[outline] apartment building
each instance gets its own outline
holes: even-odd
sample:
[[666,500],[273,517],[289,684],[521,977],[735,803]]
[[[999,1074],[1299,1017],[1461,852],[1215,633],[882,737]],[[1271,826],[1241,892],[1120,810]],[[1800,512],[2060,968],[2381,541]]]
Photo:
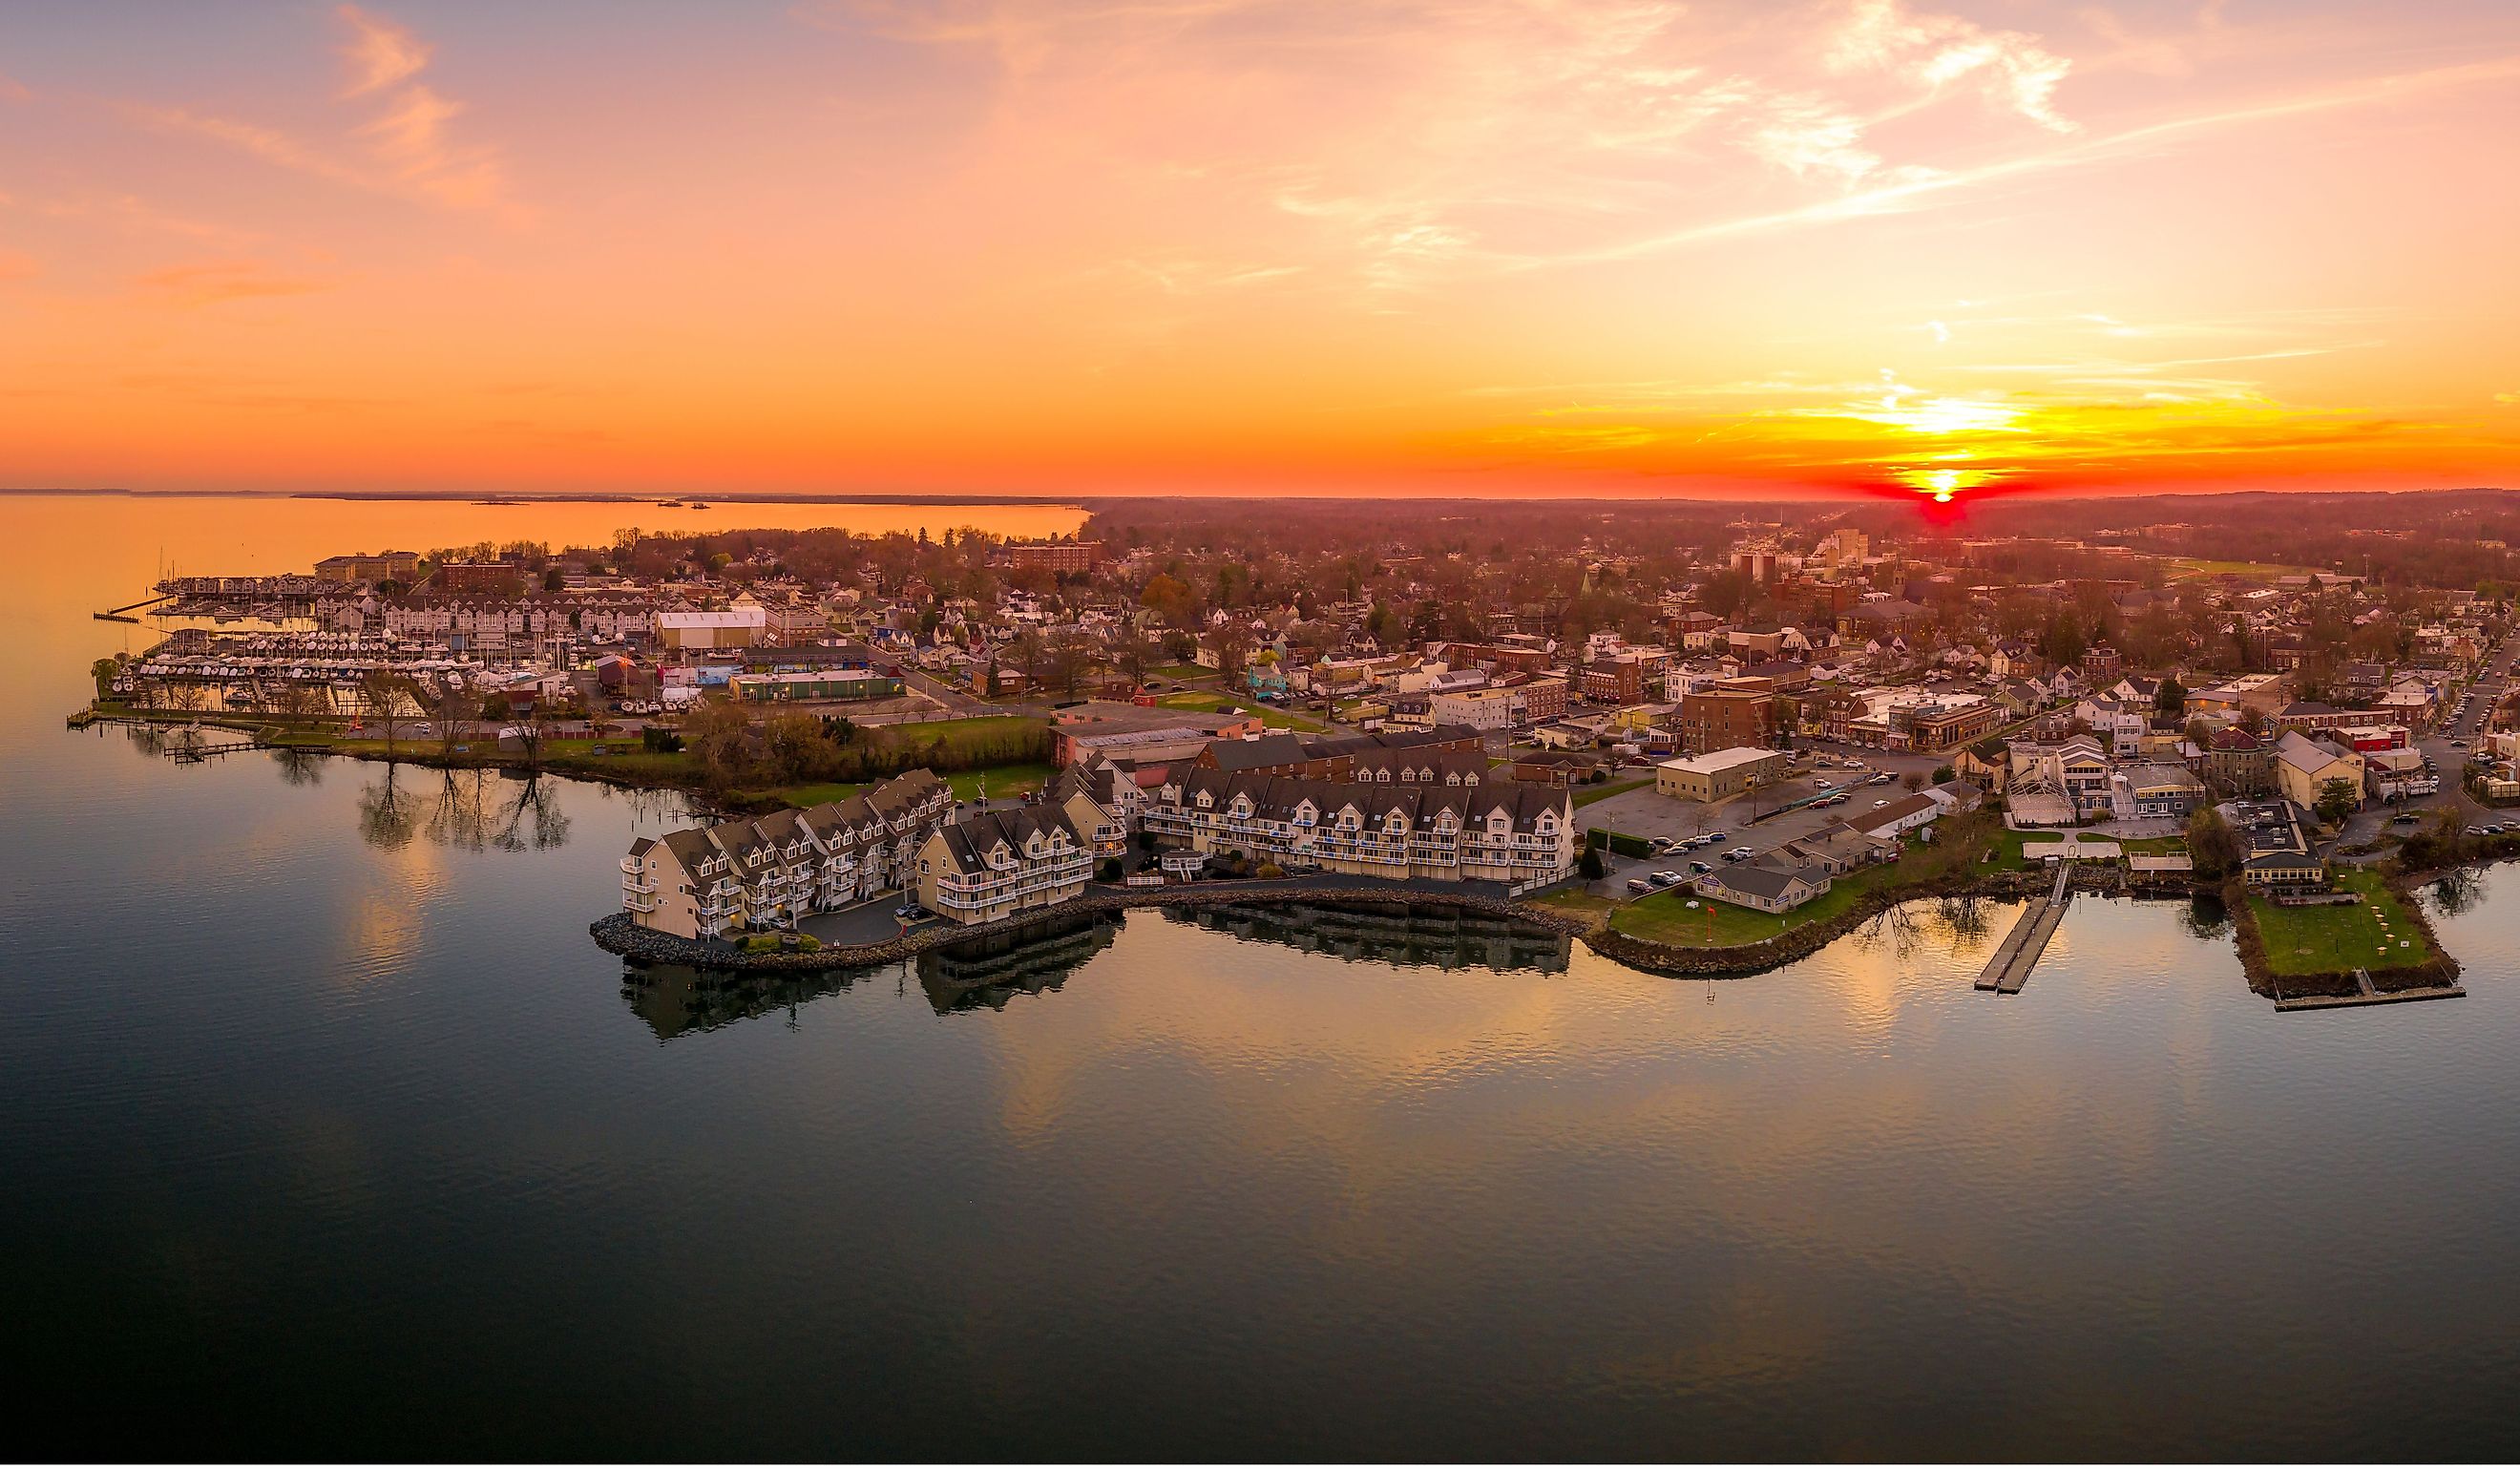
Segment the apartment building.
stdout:
[[1096,829],[1080,830],[1063,806],[1044,803],[1005,811],[981,813],[940,827],[928,836],[916,858],[919,901],[944,918],[966,924],[983,923],[1057,905],[1082,895],[1094,872]]
[[922,768],[844,800],[637,839],[621,862],[623,909],[638,925],[696,940],[790,927],[805,915],[848,907],[909,883],[914,857],[927,837],[950,819],[955,804],[946,784]]
[[317,561],[313,570],[316,577],[332,581],[373,583],[393,580],[409,584],[419,579],[424,563],[421,554],[405,551],[386,551],[372,555],[364,553],[338,555]]
[[1701,690],[1684,694],[1680,702],[1680,735],[1683,750],[1689,755],[1702,755],[1734,748],[1772,746],[1777,731],[1775,681],[1759,677],[1715,680]]
[[1522,703],[1517,691],[1508,688],[1483,688],[1450,691],[1435,691],[1430,694],[1429,717],[1436,724],[1466,726],[1482,732],[1510,730],[1521,719]]
[[1015,569],[1039,567],[1058,573],[1075,573],[1090,572],[1102,558],[1103,549],[1101,541],[1010,542],[1003,550],[1007,564]]
[[1579,857],[1580,830],[1569,790],[1490,778],[1473,785],[1335,781],[1194,771],[1157,789],[1144,813],[1145,831],[1159,844],[1203,854],[1232,852],[1342,873],[1520,883],[1563,876]]

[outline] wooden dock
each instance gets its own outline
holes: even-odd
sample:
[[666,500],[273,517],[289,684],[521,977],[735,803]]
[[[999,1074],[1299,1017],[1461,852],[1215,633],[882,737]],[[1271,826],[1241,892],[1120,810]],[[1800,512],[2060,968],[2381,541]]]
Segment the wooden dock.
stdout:
[[98,620],[138,624],[141,620],[130,615],[139,610],[169,601],[170,595],[161,593],[115,608],[95,612],[91,616]]
[[1975,983],[1975,989],[2006,995],[2018,994],[2047,949],[2070,903],[2071,863],[2061,866],[2054,887],[2049,897],[2031,900]]

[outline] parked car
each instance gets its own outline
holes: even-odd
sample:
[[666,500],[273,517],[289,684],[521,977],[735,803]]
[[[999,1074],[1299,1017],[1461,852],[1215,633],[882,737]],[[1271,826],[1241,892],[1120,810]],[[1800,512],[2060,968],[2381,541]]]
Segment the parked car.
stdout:
[[1749,859],[1754,856],[1753,850],[1746,846],[1738,846],[1727,852],[1724,858],[1729,862],[1737,862]]
[[1683,882],[1683,875],[1679,872],[1671,870],[1657,870],[1650,874],[1651,883],[1658,886],[1669,886]]
[[1720,830],[1704,834],[1700,840],[1707,844],[1711,844],[1724,841],[1729,834]]
[[1889,783],[1893,779],[1890,773],[1882,772],[1872,776],[1867,784],[1876,785]]
[[1692,871],[1699,874],[1708,873],[1714,871],[1714,865],[1701,860],[1692,860],[1689,866]]
[[1633,878],[1627,881],[1627,888],[1630,893],[1638,895],[1649,894],[1654,892],[1656,886],[1648,879]]
[[922,905],[914,903],[896,909],[893,913],[894,918],[907,922],[914,922],[931,917],[931,913]]

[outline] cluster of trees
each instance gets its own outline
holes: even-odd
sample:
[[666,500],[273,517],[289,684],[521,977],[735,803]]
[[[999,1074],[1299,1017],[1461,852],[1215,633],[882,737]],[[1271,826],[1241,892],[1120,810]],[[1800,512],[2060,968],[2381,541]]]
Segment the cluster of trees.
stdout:
[[678,733],[707,786],[718,792],[762,785],[877,781],[922,767],[941,774],[1009,765],[1048,763],[1056,746],[1049,726],[1025,721],[992,729],[956,728],[951,734],[926,732],[917,725],[858,729],[844,718],[793,712],[771,715],[756,735],[745,710],[732,703],[712,700],[693,708]]

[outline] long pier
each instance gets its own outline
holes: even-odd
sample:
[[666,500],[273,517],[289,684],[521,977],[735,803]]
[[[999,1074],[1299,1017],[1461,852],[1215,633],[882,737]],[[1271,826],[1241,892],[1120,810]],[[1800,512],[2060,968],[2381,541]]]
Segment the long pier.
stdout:
[[93,613],[92,618],[103,621],[114,621],[137,624],[142,620],[131,615],[139,610],[168,602],[173,594],[159,593],[147,598],[113,608]]
[[2061,864],[2054,887],[2048,898],[2031,900],[1975,983],[1975,989],[2008,995],[2018,994],[2046,951],[2070,903],[2071,862]]

